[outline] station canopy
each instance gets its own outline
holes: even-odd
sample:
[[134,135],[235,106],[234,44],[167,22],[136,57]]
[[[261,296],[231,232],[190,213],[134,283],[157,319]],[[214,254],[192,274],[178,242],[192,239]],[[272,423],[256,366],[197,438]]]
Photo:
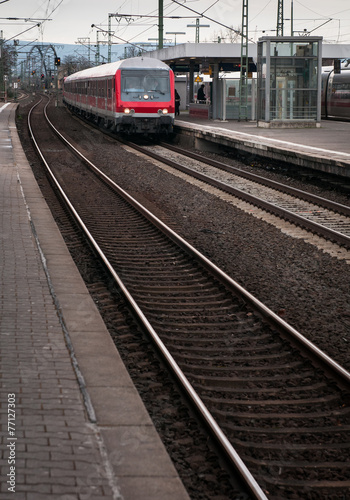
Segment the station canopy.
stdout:
[[[159,59],[166,63],[176,72],[180,73],[193,71],[197,72],[201,70],[204,73],[209,73],[218,63],[218,71],[230,72],[231,71],[239,71],[241,59],[241,43],[185,43],[158,50],[147,52],[147,56]],[[322,51],[322,59],[350,59],[350,44],[323,44]],[[254,72],[257,59],[257,43],[248,43],[249,70]]]
[[[166,63],[176,72],[180,73],[193,71],[197,72],[210,73],[217,63],[219,71],[239,71],[241,59],[241,43],[228,44],[222,43],[186,43],[158,50],[147,52],[147,56],[159,59]],[[255,66],[257,54],[257,44],[248,44],[248,50],[249,64],[253,66],[250,70],[255,71]]]

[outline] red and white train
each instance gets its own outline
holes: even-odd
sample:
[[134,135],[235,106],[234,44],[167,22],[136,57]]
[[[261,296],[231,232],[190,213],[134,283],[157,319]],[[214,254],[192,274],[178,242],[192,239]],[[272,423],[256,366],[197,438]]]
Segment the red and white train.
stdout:
[[69,108],[87,118],[95,121],[117,132],[144,134],[151,134],[172,133],[175,115],[174,72],[163,62],[152,58],[142,57],[136,57],[83,70],[67,77],[64,82],[64,102]]

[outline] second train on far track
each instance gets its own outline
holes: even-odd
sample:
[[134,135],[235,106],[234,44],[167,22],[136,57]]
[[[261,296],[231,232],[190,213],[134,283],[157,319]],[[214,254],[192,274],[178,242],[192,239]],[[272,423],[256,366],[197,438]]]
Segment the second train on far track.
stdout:
[[156,59],[144,57],[136,57],[87,69],[73,74],[67,77],[64,82],[64,102],[71,109],[81,115],[113,130],[133,134],[153,134],[172,133],[175,114],[174,79],[174,72],[164,63]]

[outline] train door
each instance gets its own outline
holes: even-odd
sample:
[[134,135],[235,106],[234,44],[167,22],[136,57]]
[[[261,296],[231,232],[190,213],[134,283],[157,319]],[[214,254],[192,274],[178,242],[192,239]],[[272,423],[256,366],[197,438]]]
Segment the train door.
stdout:
[[325,107],[326,105],[325,116],[327,117],[332,116],[333,112],[333,107],[334,95],[333,97],[334,92],[333,83],[334,75],[334,71],[331,71],[328,78],[328,82],[326,92],[326,96]]

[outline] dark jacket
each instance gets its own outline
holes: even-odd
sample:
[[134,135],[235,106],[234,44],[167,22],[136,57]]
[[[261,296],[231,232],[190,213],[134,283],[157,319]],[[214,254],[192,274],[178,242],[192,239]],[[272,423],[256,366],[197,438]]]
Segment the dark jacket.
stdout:
[[204,86],[201,86],[198,91],[197,94],[197,100],[201,101],[205,101],[206,99],[205,93],[204,90]]

